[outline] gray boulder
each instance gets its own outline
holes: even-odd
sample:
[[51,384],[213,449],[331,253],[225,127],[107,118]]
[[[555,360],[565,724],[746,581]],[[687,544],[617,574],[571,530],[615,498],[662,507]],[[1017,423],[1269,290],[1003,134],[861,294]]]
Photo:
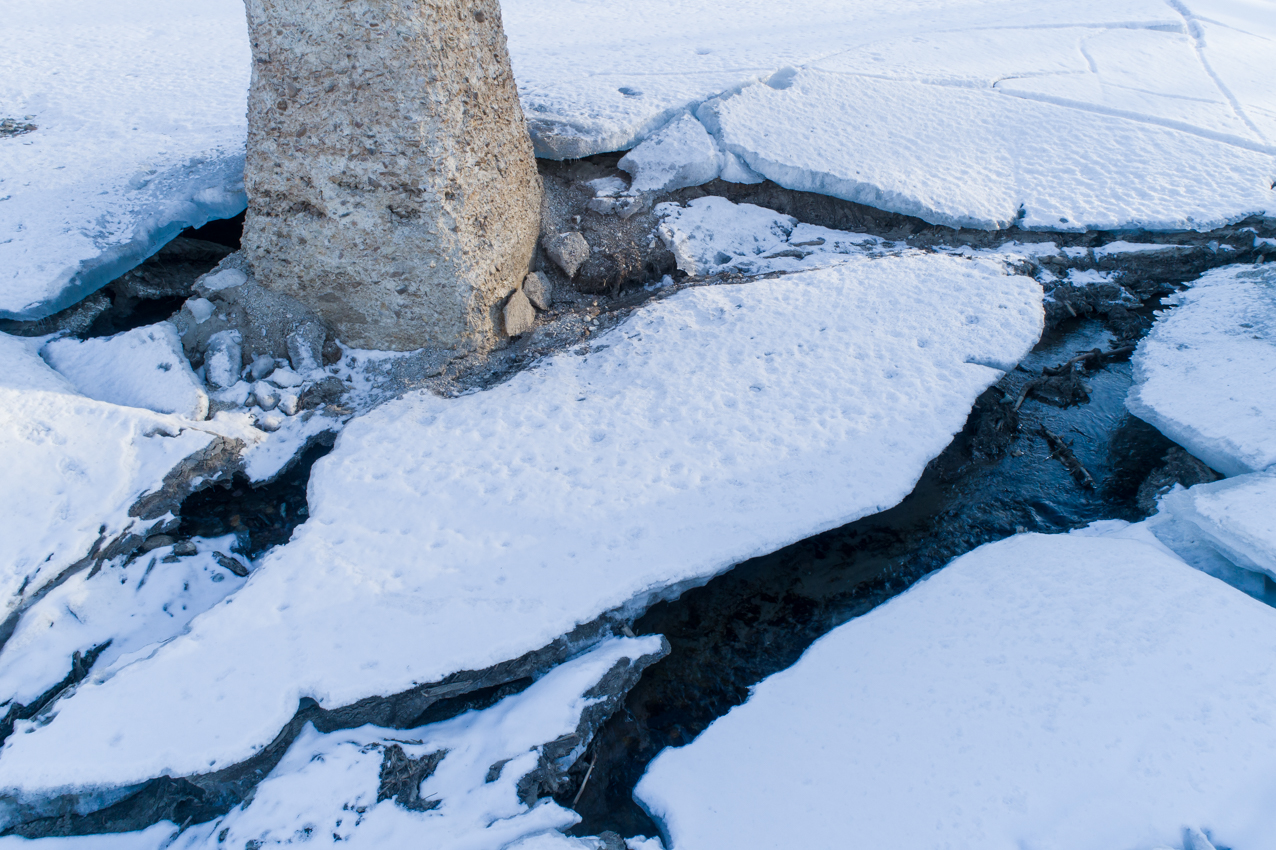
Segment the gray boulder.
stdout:
[[554,263],[570,278],[574,277],[581,266],[590,256],[590,246],[584,236],[578,232],[559,233],[545,240],[544,247],[547,254]]

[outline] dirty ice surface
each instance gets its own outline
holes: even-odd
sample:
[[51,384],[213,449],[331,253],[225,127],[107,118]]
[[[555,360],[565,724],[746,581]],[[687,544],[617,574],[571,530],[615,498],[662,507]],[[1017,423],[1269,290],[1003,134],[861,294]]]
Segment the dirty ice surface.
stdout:
[[193,423],[178,417],[86,398],[36,354],[42,339],[26,339],[0,334],[0,457],[4,458],[5,486],[0,488],[0,617],[21,606],[93,550],[95,542],[108,543],[132,526],[132,533],[142,534],[157,521],[132,518],[127,514],[141,496],[159,489],[166,475],[184,459],[212,445],[214,435],[188,427]]
[[[601,699],[588,693],[616,664],[664,652],[658,635],[634,639],[609,639],[587,653],[557,667],[523,691],[481,711],[470,711],[450,720],[406,730],[368,726],[321,735],[308,725],[270,775],[257,787],[250,802],[235,809],[215,823],[206,847],[241,847],[254,840],[262,850],[306,838],[322,847],[332,843],[347,848],[406,848],[437,847],[452,850],[498,850],[523,837],[572,827],[581,816],[547,798],[529,807],[519,799],[518,782],[537,767],[542,745],[576,732],[584,709]],[[425,811],[410,811],[411,799],[378,799],[379,774],[386,749],[398,745],[409,760],[445,751],[435,770],[418,788],[420,800],[435,807]],[[566,758],[579,759],[584,743]]]
[[[1013,225],[1066,230],[1136,226],[1166,229],[1201,229],[1276,209],[1276,90],[1264,81],[1264,69],[1276,65],[1276,14],[1265,4],[1213,0],[1052,3],[800,0],[795,3],[737,2],[726,19],[715,4],[505,0],[503,6],[514,68],[539,156],[565,158],[631,147],[692,108],[724,148],[757,172],[789,188],[829,194],[938,223],[989,228]],[[687,165],[687,148],[672,147]]]
[[221,538],[191,540],[195,552],[179,557],[170,544],[145,553],[132,560],[112,559],[96,571],[83,570],[52,590],[24,612],[12,636],[0,647],[0,706],[12,700],[28,706],[69,673],[74,651],[85,655],[110,640],[111,644],[96,657],[95,675],[108,675],[114,663],[127,663],[135,652],[150,649],[183,631],[192,618],[241,587],[245,580],[216,560],[217,553],[228,559],[237,540],[232,534]]
[[36,130],[0,140],[0,318],[35,319],[69,306],[144,260],[187,226],[236,215],[245,205],[242,180],[250,60],[243,5],[239,0],[171,0],[159,4],[125,0],[0,0],[5,39],[0,58],[0,117],[35,126]]
[[751,697],[683,748],[665,750],[652,764],[635,793],[671,834],[673,850],[748,847],[840,847],[852,834],[865,847],[1108,850],[1114,847],[1181,847],[1184,827],[1203,829],[1218,846],[1264,850],[1276,847],[1276,814],[1269,795],[1276,784],[1276,611],[1187,566],[1164,549],[1119,534],[1108,537],[1021,535],[970,552],[904,594],[823,637],[792,667],[760,683]]
[[1028,351],[1042,332],[1042,293],[1037,283],[988,263],[920,255],[848,262],[836,267],[741,285],[690,288],[653,304],[588,346],[554,356],[493,389],[448,400],[419,391],[352,421],[311,475],[309,521],[262,562],[242,590],[193,621],[189,631],[102,683],[89,682],[61,702],[52,723],[9,738],[0,761],[0,785],[27,800],[72,787],[118,786],[159,775],[201,772],[240,761],[271,740],[306,695],[331,708],[519,656],[618,606],[645,604],[663,592],[705,580],[735,563],[896,504],[961,427],[975,398]]
[[1168,299],[1175,306],[1161,315],[1133,358],[1135,382],[1126,401],[1129,409],[1210,466],[1228,476],[1260,471],[1276,464],[1276,265],[1226,267],[1207,272],[1187,290]]

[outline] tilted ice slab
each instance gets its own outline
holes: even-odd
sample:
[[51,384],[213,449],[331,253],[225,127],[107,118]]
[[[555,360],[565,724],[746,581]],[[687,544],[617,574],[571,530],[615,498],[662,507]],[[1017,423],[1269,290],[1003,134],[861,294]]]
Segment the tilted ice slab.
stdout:
[[755,171],[787,188],[821,193],[954,227],[1071,230],[1137,228],[1168,230],[1209,230],[1255,214],[1276,213],[1276,149],[1264,143],[1223,140],[1110,114],[1006,96],[995,90],[814,70],[795,72],[774,85],[756,85],[700,108],[698,114],[722,144]]
[[236,215],[246,206],[242,177],[250,61],[243,5],[239,0],[178,0],[157,4],[126,0],[0,0],[0,19],[5,21],[5,49],[0,54],[0,118],[28,118],[38,130],[0,141],[0,318],[35,319],[69,306],[147,258],[186,227]]
[[101,683],[88,682],[57,704],[57,717],[40,729],[23,723],[0,752],[0,785],[20,801],[74,789],[124,785],[160,775],[202,772],[240,762],[272,739],[306,696],[332,708],[518,657],[619,606],[643,606],[662,593],[701,582],[742,560],[898,503],[963,423],[976,396],[1029,351],[1042,329],[1041,291],[1032,279],[1005,275],[992,264],[922,255],[870,260],[743,285],[686,289],[646,308],[596,342],[592,354],[562,353],[490,390],[449,400],[417,392],[349,423],[331,454],[314,466],[310,486],[310,520],[261,564],[240,592],[194,620],[188,632]]
[[1167,299],[1176,306],[1160,316],[1133,356],[1134,382],[1126,401],[1128,409],[1215,469],[1229,476],[1258,471],[1276,465],[1276,266],[1229,266],[1205,273],[1190,289]]
[[1232,563],[1247,569],[1263,572],[1276,579],[1276,472],[1251,474],[1171,492],[1161,499],[1161,510],[1180,522],[1191,523],[1201,535]]
[[154,325],[136,328],[107,338],[78,339],[64,338],[51,341],[41,351],[42,356],[83,394],[91,398],[129,407],[138,407],[161,413],[177,414],[190,419],[203,420],[208,413],[209,401],[203,382],[193,372],[186,358],[175,326],[169,322],[161,322]]
[[1114,847],[1181,847],[1183,827],[1206,828],[1221,847],[1276,848],[1276,816],[1269,797],[1276,780],[1276,611],[1189,567],[1159,547],[1126,539],[1022,535],[968,553],[904,594],[823,637],[792,667],[758,684],[748,701],[717,721],[688,746],[664,751],[652,764],[635,793],[671,834],[673,850],[750,847],[843,848],[849,835],[862,847],[1108,850]]
[[0,335],[0,458],[4,458],[5,484],[0,491],[0,620],[26,603],[92,552],[96,544],[108,543],[132,527],[131,533],[142,534],[158,520],[143,521],[128,514],[142,496],[158,490],[171,470],[188,457],[211,446],[215,436],[192,428],[186,419],[84,398],[34,352],[42,340]]

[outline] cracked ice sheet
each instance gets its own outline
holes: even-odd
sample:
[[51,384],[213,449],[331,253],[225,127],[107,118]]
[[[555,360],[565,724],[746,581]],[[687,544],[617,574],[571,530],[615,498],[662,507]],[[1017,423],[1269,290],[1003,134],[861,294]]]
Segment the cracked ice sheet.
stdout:
[[1159,546],[1118,537],[1022,535],[969,552],[900,596],[819,639],[794,666],[758,684],[746,704],[731,710],[686,747],[666,750],[653,762],[634,793],[671,833],[673,850],[751,847],[841,847],[852,834],[857,846],[894,848],[977,847],[983,850],[1101,850],[1181,846],[1183,827],[1205,827],[1220,846],[1276,849],[1276,811],[1270,804],[1276,777],[1276,611],[1180,561]]
[[1276,579],[1276,472],[1250,474],[1184,489],[1178,488],[1161,499],[1161,510],[1176,521],[1191,524],[1199,534],[1231,562],[1246,569],[1265,573]]
[[[984,36],[999,30],[994,57],[973,75],[985,85],[1019,74],[1081,72],[1088,70],[1073,35],[1050,36],[1051,28],[1074,27],[1094,35],[1112,27],[1185,33],[1184,17],[1159,0],[1073,3],[927,0],[799,0],[781,5],[765,0],[739,0],[725,17],[717,4],[658,0],[593,0],[547,3],[534,0],[504,0],[502,7],[514,70],[538,155],[559,159],[630,148],[687,107],[764,78],[781,68],[825,61],[884,61],[889,54],[901,65],[936,65],[942,78],[970,80],[971,50],[988,52]],[[915,41],[927,38],[954,44],[948,62],[934,63],[932,44]],[[1255,99],[1270,103],[1272,96],[1256,79],[1251,87]],[[1163,79],[1167,69],[1150,67],[1146,79]],[[1270,44],[1256,39],[1257,56],[1270,55]],[[1199,64],[1190,50],[1174,60]]]
[[215,438],[181,418],[84,398],[36,354],[44,338],[22,339],[0,333],[0,457],[4,457],[6,486],[0,488],[0,597],[5,615],[32,598],[73,564],[88,555],[100,535],[107,543],[133,525],[136,534],[153,524],[130,517],[128,512],[143,495],[159,489],[166,475],[186,458],[209,447]]
[[235,215],[245,207],[242,176],[250,61],[243,5],[239,0],[174,0],[160,4],[123,0],[0,0],[0,19],[5,21],[5,49],[0,54],[0,118],[30,116],[38,130],[0,142],[0,318],[35,319],[69,306],[150,256],[185,227]]
[[1005,275],[994,265],[935,255],[857,261],[774,280],[683,290],[638,312],[580,356],[566,351],[492,389],[447,400],[419,391],[352,421],[311,474],[309,521],[261,563],[242,591],[194,620],[189,631],[101,684],[81,685],[48,725],[11,736],[0,754],[0,785],[24,800],[74,788],[119,786],[167,773],[176,776],[239,762],[273,739],[305,695],[330,708],[516,658],[619,606],[641,606],[747,559],[898,503],[963,423],[976,396],[1029,351],[1043,328],[1041,290],[1032,279]]
[[1175,307],[1162,313],[1133,356],[1134,383],[1125,402],[1129,410],[1212,467],[1228,476],[1260,471],[1276,464],[1276,265],[1236,266],[1210,270],[1183,292],[1166,299]]
[[1248,147],[1146,122],[1000,94],[995,90],[804,69],[786,80],[784,89],[759,84],[700,108],[698,114],[727,150],[736,154],[752,169],[786,188],[821,193],[947,226],[998,229],[1015,224],[1028,229],[1071,230],[1141,228],[1160,230],[1207,230],[1267,211],[1275,213],[1276,148],[1254,142]]

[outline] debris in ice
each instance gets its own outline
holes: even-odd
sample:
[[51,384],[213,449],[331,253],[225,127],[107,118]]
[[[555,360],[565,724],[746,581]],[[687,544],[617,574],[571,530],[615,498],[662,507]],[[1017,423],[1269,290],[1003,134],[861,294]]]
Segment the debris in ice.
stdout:
[[1126,401],[1129,410],[1215,469],[1229,476],[1264,470],[1276,463],[1276,296],[1276,265],[1237,266],[1208,271],[1187,290],[1167,299],[1174,307],[1161,314],[1150,333],[1141,341],[1133,359],[1135,382]]
[[0,758],[0,787],[26,800],[77,787],[119,787],[166,773],[180,776],[243,760],[274,738],[306,695],[331,708],[516,658],[617,607],[641,608],[664,593],[706,580],[737,562],[896,504],[961,427],[975,398],[1033,346],[1043,327],[1040,287],[985,263],[929,254],[882,260],[857,259],[826,269],[733,286],[689,288],[648,306],[580,352],[561,353],[487,391],[446,399],[417,391],[348,423],[332,453],[315,465],[310,482],[310,517],[288,544],[268,554],[240,593],[193,621],[190,630],[101,684],[84,685],[62,701],[52,722],[10,738]]
[[751,204],[736,204],[715,195],[691,200],[687,205],[664,203],[657,206],[655,212],[661,218],[660,235],[666,246],[675,256],[679,269],[692,276],[704,276],[729,271],[750,274],[817,268],[846,260],[854,256],[881,256],[893,244],[873,235],[853,233],[800,223],[793,217]]
[[[527,689],[481,711],[469,711],[453,719],[411,729],[391,729],[372,726],[321,734],[308,724],[273,771],[256,788],[250,800],[217,821],[206,846],[270,848],[307,839],[340,841],[344,846],[374,848],[431,846],[470,850],[500,850],[523,837],[571,828],[581,816],[549,799],[528,798],[528,792],[548,759],[556,762],[552,769],[564,773],[583,753],[593,730],[601,720],[589,722],[586,715],[605,706],[609,714],[624,695],[599,688],[618,665],[633,668],[631,684],[641,669],[668,651],[660,636],[609,639],[592,650],[553,669]],[[391,768],[397,766],[409,781],[400,781]],[[404,768],[419,763],[419,771]]]
[[756,685],[752,695],[685,747],[665,750],[651,765],[634,793],[680,847],[840,847],[851,831],[865,847],[927,847],[952,843],[991,848],[1054,847],[1080,850],[1181,845],[1184,824],[1206,824],[1221,847],[1276,848],[1276,820],[1267,791],[1276,779],[1276,732],[1270,708],[1276,700],[1276,611],[1189,567],[1159,547],[1117,536],[1022,535],[978,548],[894,599],[822,637],[794,666]]
[[69,338],[52,340],[41,351],[42,356],[82,394],[90,398],[119,405],[178,415],[188,419],[201,420],[208,415],[209,399],[202,382],[197,378],[185,356],[175,327],[168,321],[103,338],[80,340]]
[[91,675],[98,680],[110,676],[114,665],[128,663],[139,650],[151,649],[182,632],[192,619],[242,586],[244,578],[226,572],[215,559],[215,553],[228,553],[237,540],[231,536],[208,540],[192,539],[194,554],[179,557],[172,544],[153,549],[133,559],[114,559],[95,571],[83,570],[50,592],[24,612],[14,632],[0,650],[0,705],[16,703],[30,705],[71,670],[73,653],[85,654],[110,642],[98,656]]

